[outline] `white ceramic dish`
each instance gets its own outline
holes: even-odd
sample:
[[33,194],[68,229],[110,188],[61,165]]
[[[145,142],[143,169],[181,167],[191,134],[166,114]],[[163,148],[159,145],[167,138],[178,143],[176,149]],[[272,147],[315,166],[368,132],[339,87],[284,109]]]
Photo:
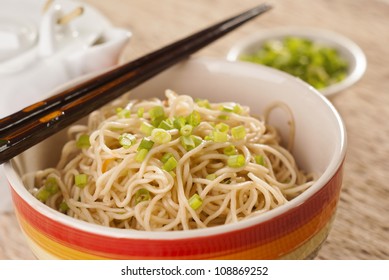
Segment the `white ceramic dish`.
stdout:
[[354,84],[362,77],[366,69],[367,64],[365,55],[359,46],[349,39],[339,34],[332,31],[314,28],[300,27],[281,27],[261,31],[253,34],[237,42],[229,51],[226,58],[231,61],[237,61],[240,55],[252,53],[261,48],[261,45],[266,41],[270,39],[281,39],[287,36],[295,36],[309,39],[317,42],[337,49],[342,57],[348,61],[349,67],[348,76],[342,81],[320,90],[323,95],[327,97],[331,97]]

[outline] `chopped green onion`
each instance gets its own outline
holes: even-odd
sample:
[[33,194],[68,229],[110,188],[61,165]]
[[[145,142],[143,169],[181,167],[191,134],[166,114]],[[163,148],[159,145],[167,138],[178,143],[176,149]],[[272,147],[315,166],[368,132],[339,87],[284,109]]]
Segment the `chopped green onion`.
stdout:
[[162,163],[166,163],[169,158],[173,156],[173,154],[168,152],[169,153],[165,153],[160,160],[161,160]]
[[215,127],[215,129],[221,132],[228,132],[229,128],[229,125],[228,125],[224,123],[218,123]]
[[180,132],[180,134],[184,136],[188,136],[191,135],[193,129],[192,125],[186,124],[188,125],[183,125],[185,126],[181,127]]
[[237,153],[237,151],[234,145],[230,145],[230,146],[224,148],[223,153],[226,155],[236,155]]
[[90,147],[90,144],[89,135],[85,134],[83,134],[77,139],[76,144],[77,147],[83,149],[81,148],[86,148]]
[[170,171],[169,173],[174,179],[176,177],[176,173],[174,171]]
[[232,127],[231,132],[233,139],[237,140],[241,140],[245,138],[246,134],[246,131],[244,126],[238,126],[233,128]]
[[161,106],[156,106],[152,108],[149,111],[149,115],[151,119],[156,119],[162,117],[166,116],[165,115],[164,108]]
[[117,115],[120,118],[129,118],[131,114],[131,113],[128,109],[124,109],[118,108],[116,109]]
[[241,114],[243,110],[242,107],[238,104],[236,104],[233,108],[233,112],[237,114]]
[[137,204],[141,202],[150,200],[151,196],[149,191],[147,189],[143,188],[140,188],[135,194],[135,203]]
[[208,135],[204,137],[204,140],[207,141],[212,141],[213,139],[212,135]]
[[208,174],[206,177],[206,179],[211,180],[211,181],[216,179],[216,174],[212,173],[214,174]]
[[173,155],[172,157],[171,157],[164,163],[163,168],[165,170],[169,172],[173,170],[175,168],[176,168],[178,162],[177,161]]
[[230,117],[227,115],[220,115],[219,114],[218,119],[223,120],[229,120]]
[[188,200],[190,207],[194,210],[196,210],[201,207],[203,202],[200,196],[197,193],[195,194]]
[[163,129],[159,128],[157,128],[153,130],[151,134],[151,139],[152,137],[153,141],[159,144],[163,144],[168,143],[171,139],[171,134],[167,131]]
[[156,127],[160,127],[159,126],[164,119],[165,121],[165,118],[166,117],[162,116],[151,120],[152,125]]
[[260,165],[265,166],[264,156],[262,155],[255,155],[254,158],[256,163]]
[[147,154],[149,150],[147,149],[140,149],[137,153],[135,157],[135,161],[139,163],[143,162],[143,161],[146,157]]
[[86,183],[87,185],[88,178],[86,174],[79,174],[75,175],[75,184],[76,186],[81,188],[85,187]]
[[200,124],[201,120],[201,116],[200,113],[194,110],[187,118],[187,123],[191,125],[193,127],[195,127]]
[[184,148],[187,151],[191,150],[196,147],[196,146],[192,137],[188,136],[182,136],[180,137],[181,143],[181,144]]
[[245,159],[243,155],[239,154],[240,155],[232,155],[228,157],[227,164],[229,167],[238,168],[243,167],[245,164]]
[[153,141],[145,137],[145,138],[142,139],[139,145],[137,150],[139,151],[143,149],[145,149],[149,151],[152,147],[153,147],[154,143]]
[[56,179],[52,177],[48,177],[45,183],[45,188],[51,195],[57,193],[59,189],[58,184]]
[[152,132],[155,127],[147,122],[142,122],[141,126],[140,127],[141,132],[147,136],[150,136]]
[[121,107],[117,107],[116,109],[115,107],[115,112],[118,113],[122,111],[124,109]]
[[141,108],[138,108],[137,112],[137,116],[140,118],[142,118],[144,113],[144,107],[139,107]]
[[196,147],[202,143],[203,141],[204,140],[200,137],[195,135],[190,135],[190,136],[192,139],[195,145],[195,147]]
[[220,109],[220,111],[227,112],[233,112],[234,110],[233,106],[229,105],[222,105]]
[[213,132],[213,141],[223,143],[223,142],[227,142],[228,140],[228,134],[226,132],[222,132],[215,130]]
[[119,138],[119,142],[123,148],[127,149],[131,147],[132,145],[136,143],[136,137],[134,135],[127,133],[123,133]]
[[65,213],[68,209],[69,211],[69,207],[68,204],[64,201],[62,201],[59,206],[59,211],[63,213]]
[[36,197],[36,198],[42,202],[46,202],[47,200],[51,195],[51,194],[46,188],[42,188],[37,192]]
[[158,128],[164,129],[165,130],[169,130],[173,129],[173,128],[172,124],[167,121],[169,120],[164,120],[159,124]]
[[270,40],[266,41],[262,44],[262,48],[250,54],[244,55],[238,59],[242,60],[262,64],[278,69],[298,77],[319,89],[330,85],[345,77],[349,66],[347,62],[338,52],[335,48],[326,46],[312,40],[300,37],[288,36],[280,40]]
[[195,99],[196,104],[201,107],[204,107],[208,109],[212,109],[211,108],[209,101],[206,99],[197,99],[199,98]]
[[173,125],[176,129],[180,130],[186,123],[186,119],[184,118],[185,117],[180,116],[176,117],[173,121]]
[[151,119],[151,123],[156,127],[158,127],[162,121],[166,118],[165,115],[164,108],[161,106],[155,106],[149,110],[149,115]]

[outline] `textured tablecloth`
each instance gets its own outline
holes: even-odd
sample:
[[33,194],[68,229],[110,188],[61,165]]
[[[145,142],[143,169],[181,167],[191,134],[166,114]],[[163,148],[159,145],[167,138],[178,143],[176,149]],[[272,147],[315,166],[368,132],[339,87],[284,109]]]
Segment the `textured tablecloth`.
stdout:
[[[347,36],[358,44],[367,55],[368,67],[363,78],[355,85],[335,97],[331,100],[339,111],[344,120],[348,135],[348,152],[345,164],[344,182],[336,218],[329,236],[318,255],[317,259],[389,259],[389,131],[389,1],[381,0],[303,0],[283,1],[272,1],[274,8],[271,12],[249,23],[197,53],[196,56],[224,57],[229,47],[242,37],[252,32],[280,26],[308,26],[329,29]],[[130,29],[133,33],[133,37],[122,56],[127,60],[133,59],[236,13],[261,3],[257,0],[198,0],[194,1],[166,0],[162,1],[148,0],[113,0],[109,1],[89,0],[85,2],[93,5],[109,18],[114,25]],[[0,259],[33,259],[34,257],[28,248],[13,213],[0,214]]]

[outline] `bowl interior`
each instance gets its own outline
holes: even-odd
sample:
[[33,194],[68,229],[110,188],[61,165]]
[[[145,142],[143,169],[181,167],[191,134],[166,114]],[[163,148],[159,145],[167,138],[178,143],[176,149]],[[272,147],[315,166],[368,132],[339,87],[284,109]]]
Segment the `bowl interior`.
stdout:
[[[296,132],[293,153],[300,167],[307,171],[312,171],[322,175],[314,186],[287,205],[281,206],[279,211],[285,211],[289,208],[300,203],[323,186],[332,176],[339,167],[345,155],[346,138],[342,120],[332,105],[315,90],[299,80],[285,73],[266,67],[248,63],[232,62],[215,59],[200,58],[186,61],[168,70],[135,89],[130,94],[131,98],[143,99],[153,97],[163,98],[165,89],[170,88],[178,93],[200,98],[205,98],[212,102],[233,101],[250,107],[252,114],[261,115],[265,107],[274,102],[280,101],[286,103],[292,111],[296,122]],[[27,202],[37,205],[38,201],[27,192],[21,181],[22,174],[51,166],[55,166],[58,160],[61,148],[66,139],[65,131],[62,131],[33,147],[6,164],[6,173],[13,188]],[[288,115],[281,110],[271,114],[270,122],[280,130],[282,137],[286,141],[289,132]],[[242,227],[271,218],[278,211],[271,211],[256,218],[240,223]],[[39,211],[46,212],[50,211],[47,207],[39,202]],[[64,215],[58,213],[58,219],[70,219]],[[73,222],[83,226],[78,220]],[[208,229],[200,230],[206,234]],[[187,235],[192,233],[174,233]]]

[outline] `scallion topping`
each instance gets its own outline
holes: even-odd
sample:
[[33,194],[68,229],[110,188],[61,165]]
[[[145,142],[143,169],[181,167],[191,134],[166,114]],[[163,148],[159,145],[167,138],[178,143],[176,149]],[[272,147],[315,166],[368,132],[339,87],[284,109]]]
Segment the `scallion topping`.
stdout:
[[173,156],[173,154],[168,152],[169,153],[165,153],[161,158],[162,159],[160,159],[162,163],[166,163],[169,158]]
[[58,184],[56,179],[52,177],[48,177],[50,178],[47,178],[45,184],[45,188],[51,195],[57,193],[59,189]]
[[238,104],[237,103],[234,107],[234,113],[239,114],[241,114],[243,111],[242,107]]
[[156,106],[154,107],[149,110],[149,115],[151,119],[154,119],[165,116],[164,108],[161,106]]
[[238,127],[233,127],[231,130],[231,134],[233,138],[233,139],[237,140],[241,140],[245,138],[246,134],[246,131],[244,126],[236,126]]
[[233,106],[229,105],[222,105],[220,109],[220,111],[227,112],[233,112],[234,110]]
[[195,127],[200,124],[201,120],[201,116],[200,113],[194,110],[187,118],[187,123],[193,127]]
[[171,124],[169,120],[164,120],[159,124],[158,128],[164,129],[165,130],[169,130],[173,129],[173,125]]
[[149,115],[151,119],[152,124],[156,127],[158,127],[161,122],[166,118],[165,115],[164,108],[161,106],[155,106],[149,110]]
[[135,161],[139,163],[143,162],[143,161],[146,157],[149,150],[147,149],[141,149],[136,153],[135,160]]
[[142,139],[139,145],[137,150],[139,151],[143,149],[146,149],[148,151],[153,147],[154,143],[153,141],[145,137],[145,138]]
[[82,188],[86,186],[88,179],[87,175],[85,174],[78,174],[76,175],[75,176],[75,185],[78,187]]
[[206,177],[206,179],[211,180],[211,181],[216,179],[216,174],[212,173],[213,174],[208,174]]
[[159,128],[157,128],[153,130],[151,134],[151,137],[155,143],[162,144],[168,143],[171,139],[171,134],[167,131],[163,129]]
[[83,148],[87,148],[91,146],[90,145],[89,135],[85,134],[83,134],[77,139],[76,144],[76,146],[81,149]]
[[244,166],[245,164],[245,157],[243,155],[239,154],[240,155],[232,155],[228,157],[227,164],[230,167],[235,168],[239,168]]
[[174,128],[175,128],[179,130],[186,124],[186,119],[184,118],[185,117],[179,116],[175,118],[174,117],[173,124]]
[[223,120],[229,120],[230,117],[227,115],[221,114],[223,115],[219,115],[218,118],[218,119]]
[[130,147],[136,143],[136,137],[134,135],[127,133],[123,133],[119,138],[119,142],[122,147],[126,149],[130,148]]
[[181,143],[181,144],[184,148],[187,151],[191,150],[196,147],[195,142],[194,144],[194,139],[190,136],[182,136],[180,137]]
[[144,113],[144,107],[139,107],[141,108],[138,108],[137,112],[137,116],[140,118],[142,118]]
[[213,141],[216,142],[221,142],[219,143],[227,142],[228,140],[228,134],[225,132],[221,132],[217,130],[214,130],[212,135],[213,137]]
[[200,196],[197,193],[193,195],[188,201],[189,204],[192,209],[195,210],[199,209],[202,205],[203,202]]
[[221,132],[226,132],[226,134],[229,130],[229,125],[228,125],[224,123],[218,123],[215,127],[215,129]]
[[176,168],[178,162],[177,161],[174,156],[172,156],[164,163],[163,168],[163,169],[169,172],[173,170],[175,168]]
[[236,155],[237,153],[236,149],[234,145],[229,145],[231,146],[226,147],[223,149],[223,153],[226,155]]
[[140,127],[141,132],[147,136],[150,136],[152,132],[155,127],[147,122],[142,122],[141,126]]
[[256,163],[260,165],[265,166],[265,162],[264,157],[263,155],[255,155],[254,158]]
[[36,197],[36,198],[42,202],[46,202],[47,200],[51,195],[49,191],[45,188],[42,188],[37,192]]
[[195,135],[190,135],[190,136],[192,139],[195,145],[195,147],[196,147],[202,143],[203,141],[204,140],[200,137]]
[[182,128],[181,126],[180,133],[180,134],[184,136],[188,136],[191,135],[193,128],[193,126],[188,124],[186,126],[185,124]]
[[149,191],[147,189],[143,188],[140,188],[135,194],[135,203],[137,204],[141,202],[150,200],[151,196]]
[[69,208],[68,204],[64,201],[62,201],[59,206],[59,211],[63,213],[68,212],[66,211],[70,209]]
[[211,109],[211,107],[209,101],[206,99],[197,99],[199,98],[195,99],[196,104],[200,107],[205,107],[203,108]]
[[120,118],[129,118],[131,114],[131,112],[127,109],[118,108],[116,109],[117,115]]

